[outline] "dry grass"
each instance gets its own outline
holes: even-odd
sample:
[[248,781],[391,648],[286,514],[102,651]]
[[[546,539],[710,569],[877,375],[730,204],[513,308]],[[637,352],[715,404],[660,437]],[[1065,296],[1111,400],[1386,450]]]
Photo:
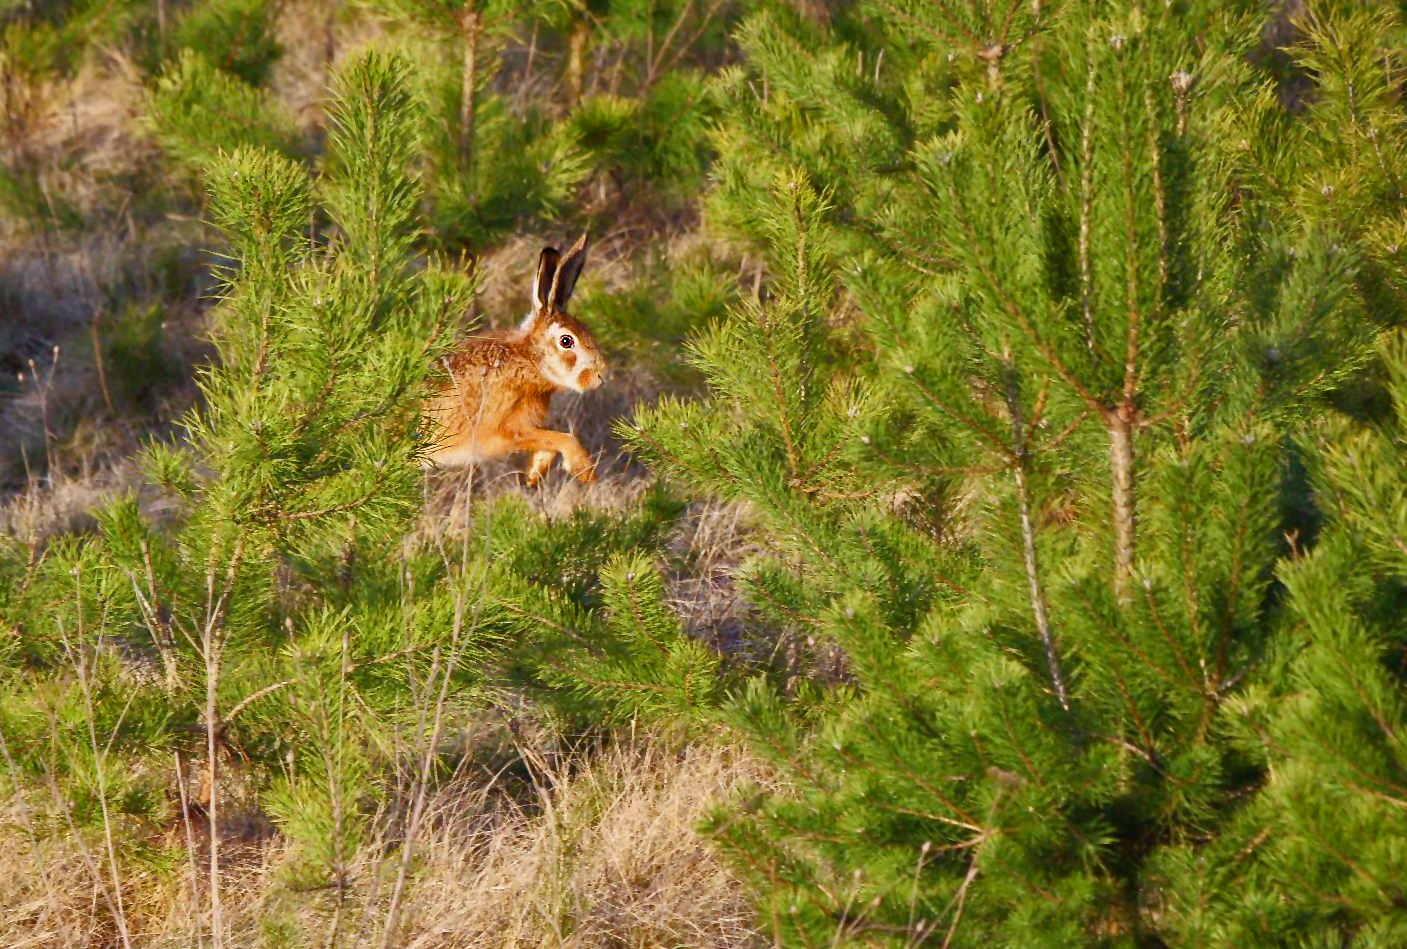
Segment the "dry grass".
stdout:
[[40,544],[58,535],[88,531],[96,526],[94,511],[116,492],[137,487],[141,483],[132,464],[123,463],[102,469],[85,476],[59,478],[52,486],[30,485],[28,489],[0,499],[0,534],[7,534],[28,545]]
[[758,777],[758,770],[735,752],[698,744],[677,752],[660,745],[632,742],[610,748],[576,774],[571,760],[532,763],[539,796],[526,807],[516,805],[480,814],[464,813],[460,791],[438,797],[436,828],[422,846],[427,868],[409,908],[413,924],[404,945],[418,949],[448,947],[570,945],[581,947],[661,946],[730,947],[756,943],[748,900],[737,881],[693,830],[705,810],[741,780]]
[[38,173],[50,209],[66,206],[80,212],[86,220],[99,219],[117,229],[129,227],[130,193],[125,189],[156,156],[156,146],[139,131],[138,118],[142,111],[144,92],[139,69],[119,48],[108,48],[85,64],[73,77],[59,80],[37,79],[25,85],[36,106],[23,133],[0,142],[0,156],[8,166]]
[[[523,746],[513,789],[500,779],[463,773],[435,794],[415,850],[417,867],[401,905],[400,924],[385,945],[406,949],[571,946],[575,949],[685,946],[697,949],[729,949],[759,945],[748,894],[695,830],[704,812],[742,782],[766,779],[757,765],[735,751],[711,744],[678,745],[632,737],[602,749],[551,756]],[[41,835],[32,814],[11,806],[0,825],[0,946],[74,949],[121,945],[115,895],[99,844],[79,845],[74,835]],[[326,894],[293,892],[284,884],[283,866],[293,856],[279,837],[235,843],[225,881],[228,946],[320,944],[327,934]],[[127,860],[121,884],[123,914],[132,946],[196,946],[204,926],[200,888],[174,831],[142,859]],[[378,840],[361,851],[354,864],[351,900],[360,908],[346,916],[340,946],[381,945],[388,901],[387,869],[399,859],[399,848]]]

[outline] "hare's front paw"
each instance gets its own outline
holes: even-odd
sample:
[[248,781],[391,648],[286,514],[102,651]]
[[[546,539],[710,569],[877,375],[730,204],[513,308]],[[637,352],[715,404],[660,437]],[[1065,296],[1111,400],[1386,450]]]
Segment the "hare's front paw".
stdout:
[[556,451],[540,451],[533,454],[529,465],[525,473],[525,482],[528,487],[537,487],[549,472],[556,457]]

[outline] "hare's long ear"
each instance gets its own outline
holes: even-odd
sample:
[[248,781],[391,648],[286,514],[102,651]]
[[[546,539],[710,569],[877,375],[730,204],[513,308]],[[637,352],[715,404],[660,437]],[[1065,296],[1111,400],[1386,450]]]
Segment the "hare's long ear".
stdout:
[[536,316],[548,310],[552,297],[553,290],[559,269],[560,254],[554,247],[546,247],[541,252],[537,269],[532,283],[532,313]]
[[563,257],[552,286],[549,298],[558,309],[564,309],[571,296],[586,261],[589,236],[586,232],[582,235]]

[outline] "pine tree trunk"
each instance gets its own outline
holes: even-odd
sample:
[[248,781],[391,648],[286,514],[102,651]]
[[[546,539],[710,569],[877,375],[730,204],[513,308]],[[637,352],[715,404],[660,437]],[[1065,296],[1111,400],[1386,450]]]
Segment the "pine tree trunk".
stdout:
[[1068,711],[1070,706],[1066,688],[1059,664],[1052,633],[1048,607],[1041,583],[1038,553],[1035,545],[1033,524],[1030,512],[1029,487],[1023,462],[1018,460],[1014,468],[1017,489],[1022,538],[1023,558],[1035,624],[1044,649],[1053,688],[1062,707]]
[[1007,398],[1011,421],[1014,451],[1013,473],[1016,482],[1024,566],[1027,578],[1034,621],[1044,650],[1053,688],[1063,709],[1069,710],[1069,700],[1055,647],[1047,603],[1042,585],[1031,510],[1030,490],[1026,467],[1028,453],[1025,447],[1024,417],[1020,400],[1016,373],[1013,367],[1008,367],[1007,380]]
[[102,313],[101,308],[95,305],[93,311],[90,323],[90,331],[97,375],[100,389],[106,407],[111,417],[116,418],[117,412],[107,379],[101,337],[101,321]]
[[337,50],[336,23],[337,9],[336,3],[329,3],[323,26],[323,67],[324,83],[331,85],[333,66],[336,60]]
[[207,769],[202,783],[201,796],[208,795],[207,814],[209,831],[208,864],[209,900],[211,920],[211,944],[214,949],[221,949],[224,944],[222,893],[220,830],[218,814],[219,785],[218,762],[219,739],[218,690],[220,661],[217,647],[207,639],[206,646],[206,705],[205,710]]
[[1031,592],[1031,614],[1036,620],[1036,633],[1041,639],[1041,645],[1045,650],[1045,664],[1051,672],[1051,684],[1062,708],[1069,712],[1069,695],[1065,689],[1065,678],[1059,669],[1059,660],[1055,654],[1055,639],[1051,632],[1050,608],[1045,603],[1045,592],[1041,587],[1041,567],[1036,550],[1036,530],[1031,522],[1030,486],[1026,479],[1026,467],[1018,461],[1014,470],[1016,474],[1016,495],[1021,517],[1021,557],[1026,565],[1026,582]]
[[1114,587],[1118,601],[1122,604],[1128,603],[1131,597],[1130,588],[1136,549],[1136,516],[1134,474],[1133,424],[1131,407],[1125,405],[1109,413],[1107,420],[1110,442],[1110,453],[1114,530]]
[[585,83],[585,64],[591,38],[591,27],[586,15],[582,14],[575,18],[570,32],[566,76],[566,90],[568,106],[574,108],[578,105],[584,93]]
[[[335,1],[328,4],[323,26],[322,81],[325,87],[330,87],[333,80],[334,65],[337,53],[336,26],[337,7]],[[327,133],[326,111],[322,114],[324,121],[319,121],[313,130],[313,146],[315,154],[321,154],[326,147]]]
[[472,172],[474,156],[475,110],[475,95],[477,83],[477,57],[481,28],[481,14],[476,10],[470,9],[465,12],[463,19],[463,58],[460,119],[458,149],[461,161],[466,173]]

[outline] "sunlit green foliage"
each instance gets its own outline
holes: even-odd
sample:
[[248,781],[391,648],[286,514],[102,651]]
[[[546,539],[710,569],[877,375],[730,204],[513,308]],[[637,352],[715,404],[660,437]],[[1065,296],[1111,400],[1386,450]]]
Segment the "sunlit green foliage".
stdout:
[[[1254,740],[1243,716],[1251,707],[1303,741],[1290,674],[1348,690],[1328,660],[1304,666],[1276,569],[1306,519],[1286,498],[1302,432],[1360,375],[1384,326],[1398,321],[1402,268],[1379,234],[1397,227],[1401,100],[1381,70],[1381,17],[1307,24],[1294,60],[1315,82],[1302,117],[1286,107],[1281,78],[1253,67],[1257,5],[891,4],[824,23],[778,10],[757,14],[739,32],[747,61],[720,80],[729,115],[714,137],[720,152],[709,211],[767,257],[761,291],[693,340],[689,357],[710,386],[706,401],[661,401],[621,430],[639,452],[677,482],[750,505],[771,543],[742,573],[753,600],[776,624],[843,652],[840,674],[814,664],[809,685],[763,675],[710,694],[718,716],[789,778],[789,792],[743,796],[709,828],[760,889],[760,914],[784,945],[1119,945],[1389,938],[1399,925],[1387,882],[1402,869],[1395,849],[1365,840],[1385,787],[1355,785],[1332,806],[1285,782],[1320,756]],[[1322,764],[1337,774],[1389,775],[1393,764],[1368,748],[1393,736],[1397,680],[1384,670],[1361,692],[1376,734],[1334,736],[1373,760]],[[668,674],[643,662],[652,645],[622,636],[644,680],[618,693],[646,712]],[[1290,588],[1332,583],[1329,552],[1281,570]],[[1358,510],[1384,517],[1393,503],[1386,485]],[[1348,904],[1338,902],[1349,873],[1365,883]],[[1300,824],[1284,810],[1288,794],[1305,801]]]

